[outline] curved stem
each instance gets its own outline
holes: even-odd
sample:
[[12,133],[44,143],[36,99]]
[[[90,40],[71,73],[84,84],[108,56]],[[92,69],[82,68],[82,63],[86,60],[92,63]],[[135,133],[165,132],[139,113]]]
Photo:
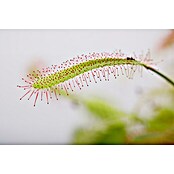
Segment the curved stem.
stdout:
[[174,87],[174,81],[173,81],[166,76],[155,69],[151,67],[144,64],[143,65],[145,68],[150,70],[154,72],[163,78],[168,82]]

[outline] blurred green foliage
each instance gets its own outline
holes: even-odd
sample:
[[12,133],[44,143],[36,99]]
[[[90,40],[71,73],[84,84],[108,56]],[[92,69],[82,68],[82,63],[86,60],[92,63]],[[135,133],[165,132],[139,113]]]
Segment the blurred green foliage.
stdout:
[[160,108],[156,114],[150,119],[147,122],[144,126],[145,128],[145,132],[135,137],[134,138],[132,141],[133,144],[174,144],[174,109],[172,108]]
[[[82,102],[85,108],[88,112],[91,117],[96,118],[93,124],[86,128],[80,128],[75,131],[73,139],[73,144],[174,144],[174,91],[169,88],[165,94],[160,91],[155,90],[154,94],[152,95],[153,91],[150,91],[149,99],[153,102],[153,106],[152,115],[149,117],[140,117],[138,112],[136,113],[132,113],[128,114],[118,109],[107,102],[103,100],[99,99],[87,99]],[[164,106],[158,99],[161,95],[161,101],[167,97],[169,103]],[[138,125],[141,128],[137,128]]]
[[126,127],[124,123],[122,122],[120,118],[124,115],[124,113],[119,111],[118,110],[107,103],[105,101],[97,99],[92,99],[94,100],[85,100],[83,103],[86,108],[91,114],[93,116],[97,119],[95,123],[92,127],[88,129],[84,129],[82,128],[77,130],[75,134],[74,143],[75,144],[123,144],[126,140]]
[[159,110],[153,119],[149,120],[148,125],[147,123],[147,127],[148,131],[155,132],[162,132],[166,130],[171,127],[174,127],[174,110],[172,110],[169,108],[163,108]]
[[93,114],[97,117],[101,119],[115,119],[120,115],[124,115],[124,112],[118,111],[119,110],[115,108],[105,101],[104,101],[100,99],[93,99],[89,100],[85,100],[84,103],[85,106],[89,112]]
[[[114,122],[112,123],[104,125],[106,126],[94,128],[86,130],[84,129],[80,129],[76,131],[75,137],[74,144],[110,144],[124,144],[124,143],[126,140],[126,133],[125,126],[123,123],[119,122],[114,123]],[[118,133],[119,131],[119,135]]]

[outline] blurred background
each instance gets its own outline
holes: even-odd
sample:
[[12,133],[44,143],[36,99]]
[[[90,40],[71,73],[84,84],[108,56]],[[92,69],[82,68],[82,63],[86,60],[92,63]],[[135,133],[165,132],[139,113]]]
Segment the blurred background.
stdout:
[[23,90],[17,88],[22,82],[21,78],[33,70],[54,64],[59,64],[78,55],[94,52],[113,52],[120,49],[129,56],[133,55],[133,51],[138,55],[146,52],[150,49],[152,58],[156,63],[159,70],[174,80],[174,31],[172,30],[0,30],[0,58],[1,62],[0,75],[1,82],[0,89],[0,144],[174,144],[174,90],[172,86],[158,76],[144,69],[142,78],[140,73],[136,72],[133,79],[130,80],[123,76],[116,79],[113,78],[108,82],[91,83],[89,87],[84,87],[81,91],[77,89],[69,97],[62,95],[58,101],[52,100],[48,106],[45,102],[38,102],[35,108],[33,106],[33,99],[29,101],[25,98],[21,101],[18,99],[24,94]]

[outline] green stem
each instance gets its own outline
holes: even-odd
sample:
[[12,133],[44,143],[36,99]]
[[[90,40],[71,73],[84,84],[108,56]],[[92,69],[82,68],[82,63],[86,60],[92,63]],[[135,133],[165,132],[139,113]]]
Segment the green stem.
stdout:
[[154,72],[163,78],[168,82],[174,87],[174,81],[173,81],[166,76],[155,69],[151,67],[144,64],[143,65],[145,68],[150,70]]

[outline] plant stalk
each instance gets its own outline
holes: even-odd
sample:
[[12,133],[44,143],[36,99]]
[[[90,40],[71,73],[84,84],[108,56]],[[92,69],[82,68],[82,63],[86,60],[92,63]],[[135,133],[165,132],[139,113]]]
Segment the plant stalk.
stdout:
[[174,81],[173,81],[169,78],[155,69],[151,67],[144,64],[143,65],[145,68],[154,72],[160,76],[164,79],[174,87]]

